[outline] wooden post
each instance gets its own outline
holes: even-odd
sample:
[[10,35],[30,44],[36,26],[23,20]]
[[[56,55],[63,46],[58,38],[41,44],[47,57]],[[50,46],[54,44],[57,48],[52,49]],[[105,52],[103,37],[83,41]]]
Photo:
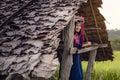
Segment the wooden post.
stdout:
[[86,70],[85,80],[91,80],[92,71],[93,71],[94,62],[96,57],[97,51],[97,49],[90,51],[90,55],[88,63],[87,72]]
[[9,74],[6,78],[5,80],[12,80],[12,78],[14,74]]
[[65,35],[64,39],[65,37],[64,44],[64,49],[62,57],[61,66],[61,70],[60,75],[61,79],[59,80],[69,80],[70,71],[73,63],[72,60],[72,55],[70,53],[70,49],[72,45],[73,47],[73,42],[74,28],[74,24],[73,20],[74,22],[74,17],[73,17],[70,22],[68,26],[63,30],[65,30],[65,34],[64,37]]
[[[26,79],[20,74],[14,73],[10,73],[6,78],[5,80],[24,80]],[[30,80],[30,78],[26,78],[28,80]]]

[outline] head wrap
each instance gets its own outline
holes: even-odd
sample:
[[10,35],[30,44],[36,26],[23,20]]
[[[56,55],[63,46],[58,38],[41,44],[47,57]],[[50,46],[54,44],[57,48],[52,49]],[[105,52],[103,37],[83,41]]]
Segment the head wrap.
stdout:
[[75,17],[75,22],[79,22],[81,25],[81,31],[82,39],[84,42],[84,24],[85,20],[84,22],[84,17],[80,16],[76,14]]

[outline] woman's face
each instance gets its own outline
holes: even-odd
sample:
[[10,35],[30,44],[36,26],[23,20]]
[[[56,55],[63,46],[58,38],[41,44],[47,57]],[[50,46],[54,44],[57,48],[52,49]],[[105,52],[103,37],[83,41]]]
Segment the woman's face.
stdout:
[[75,29],[76,32],[80,32],[81,28],[81,24],[79,23],[77,23]]

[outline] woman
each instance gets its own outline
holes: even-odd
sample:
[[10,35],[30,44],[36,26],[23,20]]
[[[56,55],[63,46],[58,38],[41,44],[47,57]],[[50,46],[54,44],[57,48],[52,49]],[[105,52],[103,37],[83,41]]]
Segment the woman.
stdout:
[[[74,42],[73,47],[76,47],[80,49],[81,48],[84,46],[84,47],[87,46],[91,45],[91,42],[89,42],[83,43],[84,37],[84,21],[83,17],[78,17],[80,18],[76,20],[75,23],[74,39]],[[74,54],[73,57],[73,64],[71,69],[70,76],[69,80],[83,80],[83,73],[81,63],[80,55],[78,54]]]

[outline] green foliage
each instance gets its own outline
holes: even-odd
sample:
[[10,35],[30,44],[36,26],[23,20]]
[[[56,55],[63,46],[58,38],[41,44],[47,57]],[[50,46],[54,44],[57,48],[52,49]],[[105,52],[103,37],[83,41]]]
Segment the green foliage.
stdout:
[[120,35],[119,37],[120,33],[120,30],[116,30],[118,29],[114,30],[109,30],[107,31],[108,33],[109,40],[120,39]]
[[113,50],[120,50],[120,30],[116,30],[118,29],[114,30],[108,30],[108,33],[109,39],[111,42],[111,43]]
[[54,76],[56,79],[57,80],[58,80],[59,74],[59,68],[61,67],[58,67],[54,75]]
[[115,40],[111,40],[111,44],[113,49],[116,50],[120,50],[120,39],[113,39]]

